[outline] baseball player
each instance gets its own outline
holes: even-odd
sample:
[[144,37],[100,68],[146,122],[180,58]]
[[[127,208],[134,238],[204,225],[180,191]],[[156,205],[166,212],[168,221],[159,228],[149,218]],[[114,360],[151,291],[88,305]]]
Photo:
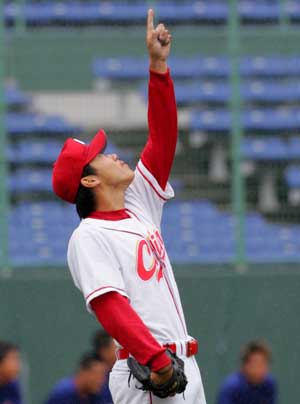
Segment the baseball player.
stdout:
[[88,311],[93,312],[103,327],[117,342],[117,360],[110,375],[110,389],[115,404],[157,404],[162,401],[167,404],[187,403],[192,404],[206,404],[200,373],[194,356],[197,352],[198,342],[188,335],[180,298],[170,262],[165,248],[160,229],[163,205],[175,195],[168,181],[174,157],[177,139],[177,115],[173,84],[167,64],[172,37],[163,24],[154,27],[154,13],[150,8],[147,21],[147,42],[150,66],[148,117],[149,137],[134,171],[114,154],[105,155],[106,135],[103,130],[99,131],[88,146],[77,139],[68,139],[54,165],[53,174],[53,187],[56,194],[64,200],[76,204],[77,211],[82,221],[69,240],[68,263],[75,285],[83,292]]

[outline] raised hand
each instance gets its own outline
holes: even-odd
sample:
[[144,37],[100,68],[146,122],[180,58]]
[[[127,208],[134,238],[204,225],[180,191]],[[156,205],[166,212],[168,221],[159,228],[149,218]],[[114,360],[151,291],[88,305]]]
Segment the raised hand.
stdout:
[[147,34],[146,38],[147,46],[149,54],[150,62],[150,68],[161,72],[165,72],[167,70],[167,66],[166,62],[170,52],[172,37],[169,32],[163,24],[159,24],[155,29],[154,22],[154,11],[151,9],[149,9],[147,19]]

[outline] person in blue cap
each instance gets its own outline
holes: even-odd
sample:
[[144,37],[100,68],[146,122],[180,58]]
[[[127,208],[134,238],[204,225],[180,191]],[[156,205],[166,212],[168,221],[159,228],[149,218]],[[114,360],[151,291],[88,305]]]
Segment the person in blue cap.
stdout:
[[258,341],[250,341],[243,349],[241,355],[241,367],[239,371],[227,377],[220,389],[217,400],[217,404],[277,404],[277,384],[274,378],[270,373],[271,352],[269,348],[264,342]]

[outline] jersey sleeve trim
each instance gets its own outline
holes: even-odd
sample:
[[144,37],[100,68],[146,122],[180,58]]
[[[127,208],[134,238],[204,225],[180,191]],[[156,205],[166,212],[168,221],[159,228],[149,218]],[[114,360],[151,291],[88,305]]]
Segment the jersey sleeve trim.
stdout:
[[151,173],[145,166],[141,160],[138,162],[137,169],[138,171],[144,179],[151,187],[158,196],[164,201],[166,201],[174,197],[174,191],[170,184],[168,182],[165,190],[162,189],[155,178]]
[[109,292],[116,292],[122,295],[123,296],[128,298],[128,297],[127,293],[123,289],[112,286],[105,286],[97,289],[92,292],[85,297],[86,301],[87,310],[90,312],[92,312],[90,305],[90,302],[97,297],[105,294]]

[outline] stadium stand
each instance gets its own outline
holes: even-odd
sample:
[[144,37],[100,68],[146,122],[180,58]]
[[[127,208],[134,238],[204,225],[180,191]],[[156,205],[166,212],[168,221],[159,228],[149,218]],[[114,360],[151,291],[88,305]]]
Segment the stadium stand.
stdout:
[[[266,77],[270,78],[274,77],[278,78],[291,77],[296,77],[300,75],[300,56],[283,56],[274,55],[272,56],[264,56],[242,57],[240,65],[240,69],[242,77],[258,77],[262,78]],[[224,56],[214,57],[216,56],[200,57],[191,57],[187,58],[171,57],[169,63],[173,76],[177,79],[193,79],[205,77],[211,77],[215,78],[222,77],[228,77],[230,70],[230,62],[228,58]],[[141,79],[146,78],[148,71],[148,64],[146,58],[140,58],[121,57],[117,58],[107,58],[109,59],[97,58],[92,65],[92,70],[95,77],[118,80]]]
[[[24,6],[15,1],[6,3],[5,12],[6,23],[12,26],[20,15],[24,17],[27,25],[46,25],[77,24],[86,25],[107,23],[112,24],[139,24],[143,22],[148,5],[142,1],[73,1],[51,2],[47,1],[39,2],[26,2]],[[222,0],[206,1],[193,0],[185,1],[166,1],[160,0],[156,7],[161,19],[168,23],[196,23],[225,24],[228,19],[228,4]],[[300,5],[298,0],[286,1],[282,11],[280,0],[273,1],[267,0],[256,2],[247,0],[239,2],[239,14],[242,21],[247,24],[272,23],[279,23],[282,12],[292,22],[297,23],[300,19]]]
[[[181,201],[177,202],[171,202],[166,206],[163,225],[163,233],[167,249],[171,258],[176,262],[199,263],[228,263],[232,261],[234,256],[234,220],[232,215],[221,211],[209,201]],[[78,221],[73,208],[56,202],[44,202],[36,203],[22,202],[13,209],[10,216],[10,252],[15,265],[33,264],[40,265],[61,264],[65,263],[67,241]],[[287,261],[296,262],[300,259],[299,241],[300,237],[300,225],[278,225],[269,223],[258,213],[253,212],[248,214],[246,218],[247,224],[246,228],[247,258],[252,262],[283,262]],[[32,181],[30,185],[33,189],[41,183]],[[174,238],[175,228],[178,237]],[[201,222],[201,226],[194,225]]]
[[[243,141],[242,154],[246,160],[259,164],[276,162],[284,163],[286,183],[290,189],[299,189],[299,170],[288,163],[300,158],[300,140],[297,136],[300,123],[299,86],[287,81],[292,77],[300,76],[300,59],[295,57],[285,58],[274,57],[264,58],[256,57],[242,61],[241,70],[245,80],[242,87],[242,98],[252,106],[246,108],[242,115],[242,123],[248,135]],[[9,160],[25,166],[15,168],[10,178],[9,189],[13,195],[37,193],[51,200],[51,170],[46,166],[53,162],[61,146],[60,135],[80,133],[82,129],[68,123],[60,116],[44,116],[37,113],[8,112],[7,120],[9,132],[13,139],[21,139],[8,149]],[[233,217],[227,213],[220,211],[210,201],[174,202],[167,207],[163,229],[170,256],[176,261],[199,262],[230,262],[234,255]],[[176,90],[179,106],[196,107],[199,103],[199,108],[191,112],[189,130],[191,134],[199,131],[209,134],[208,141],[226,148],[227,135],[224,142],[222,137],[230,132],[231,114],[226,107],[230,97],[230,87],[228,81],[228,61],[224,58],[194,58],[187,63],[182,59],[174,58],[171,63],[176,82]],[[14,234],[13,218],[11,224],[11,252],[14,263],[62,263],[65,259],[65,250],[63,240],[67,240],[76,221],[72,208],[54,202],[20,203],[12,210],[12,218],[19,216],[18,212],[28,208],[30,212],[26,226],[32,233],[30,237],[26,231]],[[277,225],[269,223],[257,212],[246,217],[247,229],[246,243],[248,259],[253,262],[284,261],[296,261],[300,258],[295,237],[300,230],[296,225]],[[107,80],[137,81],[135,91],[140,91],[145,99],[146,86],[138,83],[145,78],[147,73],[147,61],[127,58],[94,61],[92,68],[95,77]],[[268,190],[268,202],[260,201],[257,206],[278,207],[276,184],[265,164],[258,194],[264,199],[264,190]],[[7,100],[10,106],[19,105],[28,106],[31,99],[15,88],[7,92]],[[172,235],[176,216],[181,218],[182,236],[174,240]],[[184,178],[174,178],[175,189],[180,193],[186,186]],[[51,234],[59,227],[60,242],[51,240]],[[123,153],[121,149],[110,143],[108,152]],[[44,168],[27,168],[26,164],[45,164]],[[17,254],[19,244],[23,244],[22,257]],[[202,81],[191,82],[181,81],[191,77]],[[50,140],[43,138],[43,134],[57,136]],[[266,235],[273,234],[266,249]],[[31,139],[33,134],[39,134],[39,139]],[[289,135],[278,136],[278,131],[285,133]],[[196,225],[201,221],[201,231]],[[220,108],[215,109],[215,104],[221,104]],[[282,79],[279,83],[274,77]],[[52,213],[44,216],[45,211]],[[125,158],[133,156],[127,154]]]
[[[222,54],[218,56],[172,56],[169,63],[175,82],[176,95],[180,111],[185,111],[187,119],[183,127],[171,182],[180,200],[167,204],[163,227],[164,238],[171,258],[177,262],[202,263],[215,263],[232,262],[235,252],[234,217],[228,213],[230,204],[230,136],[232,121],[231,107],[230,59]],[[241,151],[244,162],[246,184],[251,184],[251,192],[247,192],[248,212],[245,221],[247,259],[251,262],[296,262],[300,260],[299,239],[300,230],[298,209],[300,204],[300,136],[300,57],[296,55],[252,55],[241,57],[240,64],[242,109],[241,124],[245,133]],[[7,106],[6,125],[9,136],[7,155],[11,170],[8,184],[12,201],[10,216],[10,254],[14,265],[64,264],[68,237],[78,222],[74,209],[57,201],[51,191],[51,167],[66,136],[78,137],[85,134],[85,128],[73,123],[60,114],[45,114],[32,108],[32,94],[23,93],[13,81],[6,86],[5,95]],[[147,5],[141,1],[71,1],[58,2],[40,1],[23,2],[7,1],[5,7],[6,23],[12,28],[20,17],[29,26],[76,26],[116,24],[132,25],[144,23]],[[148,59],[144,58],[119,56],[89,60],[92,82],[99,91],[119,91],[121,101],[119,108],[127,102],[122,92],[127,87],[146,102],[147,91]],[[157,13],[160,19],[173,24],[207,24],[211,27],[227,23],[229,10],[226,1],[192,1],[160,0],[157,5]],[[243,24],[279,24],[283,17],[288,21],[300,23],[300,1],[286,1],[283,6],[279,1],[266,0],[261,2],[239,1],[239,14]],[[119,154],[121,158],[134,164],[145,138],[140,136],[140,127],[132,125],[131,129],[127,124],[126,129],[115,135],[114,130],[106,152]],[[174,240],[174,227],[179,221],[181,230]],[[21,220],[21,230],[16,224]],[[187,168],[187,158],[191,165]]]

